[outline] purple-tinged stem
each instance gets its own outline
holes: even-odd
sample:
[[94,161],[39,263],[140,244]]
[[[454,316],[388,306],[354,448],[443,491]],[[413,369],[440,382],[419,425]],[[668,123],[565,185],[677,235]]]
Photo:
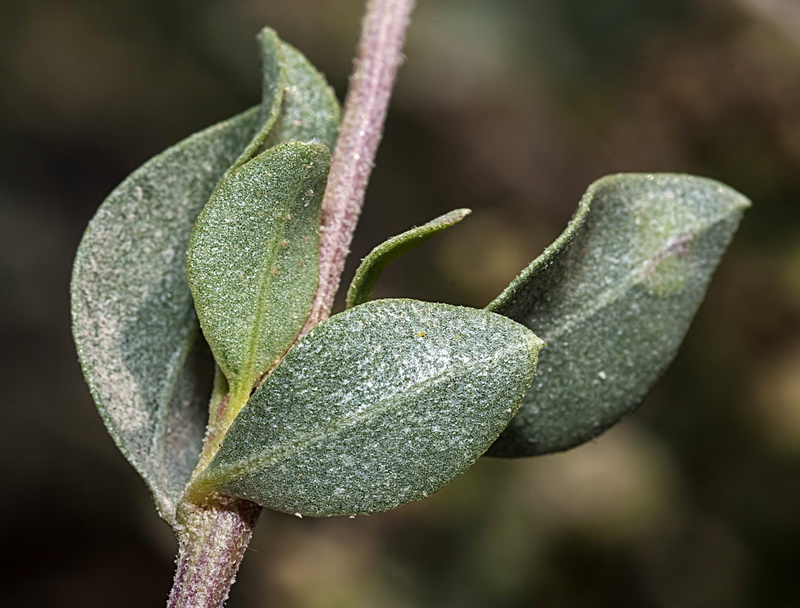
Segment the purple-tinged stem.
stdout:
[[178,536],[179,550],[174,584],[167,604],[167,608],[219,608],[223,606],[251,538],[261,507],[249,501],[227,497],[217,497],[202,506],[184,502],[180,507]]
[[402,61],[402,45],[415,0],[369,0],[362,26],[360,43],[347,95],[340,132],[334,152],[322,207],[320,266],[320,280],[303,334],[330,315],[356,225],[360,214],[369,177],[373,168],[375,155],[381,138],[390,97],[398,67]]
[[[396,73],[402,59],[401,51],[414,0],[368,0],[357,57],[346,100],[343,120],[333,158],[322,209],[320,281],[303,334],[329,316],[361,208],[379,142]],[[168,608],[221,608],[227,598],[260,512],[260,506],[245,500],[215,496],[200,506],[184,500],[179,507],[179,551],[174,585],[168,601]]]

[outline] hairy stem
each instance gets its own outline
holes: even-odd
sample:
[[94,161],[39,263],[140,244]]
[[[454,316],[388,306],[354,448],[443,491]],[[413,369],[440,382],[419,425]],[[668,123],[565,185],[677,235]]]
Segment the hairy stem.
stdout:
[[[322,205],[320,280],[303,334],[329,316],[361,209],[368,180],[380,140],[393,83],[402,58],[401,51],[414,0],[368,0],[357,57],[346,100],[344,114]],[[250,501],[213,495],[209,497],[197,497],[198,503],[184,499],[179,508],[179,552],[175,579],[167,608],[218,608],[223,606],[250,539],[261,508]],[[220,438],[216,432],[208,432],[201,465],[206,466]],[[216,404],[224,410],[228,400],[217,395]]]
[[362,26],[362,32],[357,56],[347,95],[341,128],[332,160],[326,189],[322,204],[322,223],[320,259],[320,280],[303,334],[330,315],[352,238],[361,210],[367,185],[382,132],[389,101],[397,70],[402,60],[402,47],[414,0],[369,0]]
[[178,515],[180,528],[178,532],[179,550],[174,584],[167,604],[168,608],[219,608],[224,604],[252,535],[260,510],[259,506],[249,501],[227,497],[215,497],[202,505],[182,502]]

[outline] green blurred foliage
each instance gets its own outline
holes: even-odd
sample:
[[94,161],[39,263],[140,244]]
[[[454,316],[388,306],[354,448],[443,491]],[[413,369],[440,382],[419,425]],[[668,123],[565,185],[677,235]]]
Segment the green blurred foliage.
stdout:
[[[351,265],[385,238],[455,207],[471,207],[474,215],[389,268],[376,293],[483,306],[562,229],[586,186],[600,175],[621,171],[673,171],[697,173],[729,183],[754,201],[675,363],[636,415],[594,442],[565,454],[511,462],[486,460],[432,498],[383,515],[352,519],[312,520],[265,512],[229,606],[360,606],[779,607],[797,606],[800,552],[800,176],[800,20],[778,19],[764,7],[792,4],[793,0],[610,0],[601,3],[584,0],[420,0]],[[1,475],[5,481],[0,540],[7,556],[0,592],[2,606],[161,606],[170,585],[174,544],[139,481],[107,437],[80,375],[69,334],[67,289],[72,255],[86,223],[103,197],[134,168],[178,139],[258,102],[259,86],[255,33],[268,23],[325,71],[341,96],[344,92],[363,3],[352,0],[115,0],[3,0],[0,4],[0,349],[4,382]]]

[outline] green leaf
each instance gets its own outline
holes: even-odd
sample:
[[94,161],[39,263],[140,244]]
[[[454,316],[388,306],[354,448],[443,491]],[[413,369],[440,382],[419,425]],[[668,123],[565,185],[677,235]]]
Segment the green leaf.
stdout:
[[185,275],[185,245],[196,217],[224,172],[240,153],[258,126],[258,111],[251,110],[190,137],[147,162],[124,181],[108,196],[87,228],[76,257],[71,288],[73,331],[82,368],[101,416],[119,448],[148,484],[162,518],[174,524],[175,505],[197,462],[207,418],[207,406],[214,364],[198,328]]
[[233,172],[222,182],[200,214],[192,232],[187,253],[187,272],[199,320],[216,360],[228,379],[231,389],[231,416],[243,405],[256,382],[290,347],[304,325],[318,281],[320,208],[329,166],[329,151],[324,145],[292,142],[274,146]]
[[[339,106],[325,81],[296,50],[282,43],[270,29],[259,35],[264,89],[261,106],[190,137],[146,163],[121,184],[104,202],[87,230],[76,257],[72,287],[73,329],[80,360],[98,409],[118,447],[147,482],[162,518],[174,525],[175,506],[197,462],[207,418],[207,404],[214,372],[213,360],[199,330],[186,278],[185,247],[194,221],[226,170],[242,165],[266,145],[277,143],[283,138],[319,139],[332,146],[339,117]],[[310,87],[305,93],[288,93],[305,86]],[[296,125],[297,116],[302,116],[305,122]]]
[[631,174],[606,177],[591,185],[566,231],[516,278],[487,308],[527,325],[548,343],[540,359],[538,374],[516,417],[488,454],[504,457],[526,456],[567,449],[594,437],[634,410],[673,358],[704,295],[709,280],[750,201],[728,187],[711,180],[682,175],[646,175]]
[[316,516],[342,515],[383,511],[429,495],[459,475],[481,455],[507,425],[532,380],[541,341],[526,328],[499,315],[480,310],[408,300],[374,300],[333,317],[316,327],[288,353],[236,418],[213,461],[193,483],[195,492],[223,491],[280,511]]
[[276,123],[279,119],[289,76],[287,72],[281,41],[275,32],[269,28],[265,28],[257,35],[257,41],[259,46],[262,66],[262,99],[259,109],[259,123],[260,127],[253,137],[250,142],[230,168],[229,173],[241,166],[259,153],[263,148]]
[[356,272],[347,293],[346,307],[351,308],[368,300],[384,269],[388,264],[405,253],[415,248],[440,231],[459,222],[471,212],[469,209],[457,209],[441,216],[423,225],[394,236],[372,250],[363,260]]
[[287,75],[287,87],[285,91],[280,115],[269,138],[267,146],[287,141],[318,142],[325,144],[330,150],[334,149],[340,121],[340,107],[335,95],[323,76],[316,70],[300,52],[290,45],[282,43],[283,66]]
[[262,60],[263,91],[260,113],[261,128],[233,166],[231,171],[239,167],[262,151],[279,143],[291,141],[320,142],[332,150],[335,143],[340,119],[340,107],[335,95],[322,74],[318,72],[298,50],[280,40],[274,31],[265,27],[257,36]]

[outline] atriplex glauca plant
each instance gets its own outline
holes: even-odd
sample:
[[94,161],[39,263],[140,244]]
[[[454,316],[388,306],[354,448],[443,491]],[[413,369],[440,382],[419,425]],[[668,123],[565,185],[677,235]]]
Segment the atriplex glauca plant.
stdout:
[[377,145],[413,1],[375,0],[368,3],[360,49],[341,125],[339,103],[319,72],[296,50],[267,28],[258,36],[263,66],[262,104],[192,136],[145,163],[108,196],[87,229],[76,257],[72,286],[74,335],[83,370],[98,408],[116,444],[148,484],[160,515],[175,529],[180,556],[170,606],[219,606],[224,603],[261,507],[310,516],[357,515],[387,510],[430,495],[462,473],[482,455],[512,458],[565,450],[596,436],[635,409],[673,357],[748,201],[730,188],[707,179],[682,175],[614,175],[590,185],[567,229],[483,310],[405,299],[369,300],[382,269],[393,259],[468,215],[459,209],[386,241],[364,259],[348,290],[345,311],[329,317]]

